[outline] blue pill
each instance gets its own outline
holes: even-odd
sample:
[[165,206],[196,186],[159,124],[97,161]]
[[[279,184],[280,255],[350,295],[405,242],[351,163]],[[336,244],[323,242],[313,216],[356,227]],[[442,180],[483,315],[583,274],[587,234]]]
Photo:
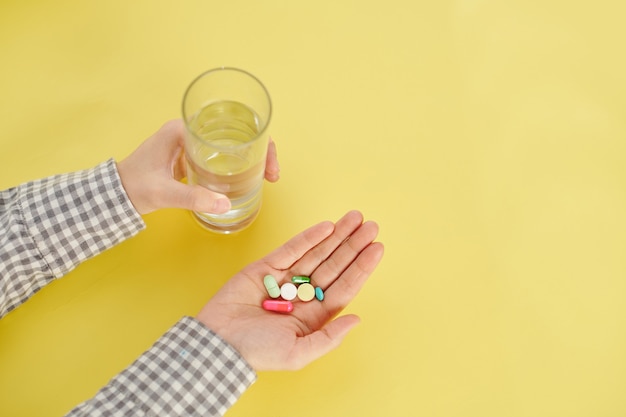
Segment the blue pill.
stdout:
[[324,293],[322,289],[320,287],[316,287],[315,290],[315,298],[316,296],[317,300],[322,301],[324,298]]

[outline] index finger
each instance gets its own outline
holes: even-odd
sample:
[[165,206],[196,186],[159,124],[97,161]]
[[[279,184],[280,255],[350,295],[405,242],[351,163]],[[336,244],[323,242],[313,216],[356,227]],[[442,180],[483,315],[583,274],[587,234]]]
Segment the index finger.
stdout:
[[308,252],[314,248],[331,235],[334,229],[334,224],[329,221],[325,221],[313,226],[297,235],[265,257],[265,262],[270,266],[278,270],[285,270],[289,268],[300,259]]

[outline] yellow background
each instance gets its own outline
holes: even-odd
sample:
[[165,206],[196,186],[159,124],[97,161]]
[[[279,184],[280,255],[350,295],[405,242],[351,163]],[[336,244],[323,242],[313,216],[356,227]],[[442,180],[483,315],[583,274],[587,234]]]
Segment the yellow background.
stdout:
[[265,187],[264,209],[254,226],[237,237],[214,236],[198,228],[187,212],[171,209],[147,215],[147,231],[79,267],[0,321],[0,416],[58,416],[91,395],[144,350],[183,314],[193,315],[232,274],[308,226],[355,208],[379,223],[387,255],[349,310],[364,319],[337,350],[299,372],[263,373],[227,416],[525,416],[626,416],[626,116],[625,7],[622,1],[471,0],[460,1],[241,1],[156,1],[2,0],[0,8],[0,189],[46,175],[87,168],[113,156],[120,160],[168,119],[179,117],[182,95],[189,82],[206,69],[224,65],[241,67],[260,77],[271,93],[275,111],[270,130],[278,145],[283,179]]

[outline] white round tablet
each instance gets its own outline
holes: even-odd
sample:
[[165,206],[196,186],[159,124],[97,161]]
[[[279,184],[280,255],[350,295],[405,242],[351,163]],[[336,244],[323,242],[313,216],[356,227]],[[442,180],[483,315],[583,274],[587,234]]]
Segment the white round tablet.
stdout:
[[297,295],[297,287],[292,283],[286,283],[281,286],[281,296],[284,300],[288,300],[289,301],[295,299]]

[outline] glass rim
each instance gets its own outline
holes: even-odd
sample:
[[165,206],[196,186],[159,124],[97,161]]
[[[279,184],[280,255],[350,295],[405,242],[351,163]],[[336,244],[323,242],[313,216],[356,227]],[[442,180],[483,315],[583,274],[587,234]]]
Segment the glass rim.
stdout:
[[245,70],[235,67],[221,66],[204,71],[192,80],[184,92],[182,103],[182,115],[186,131],[192,135],[196,139],[205,143],[209,143],[211,142],[197,135],[194,131],[189,128],[187,116],[185,109],[185,104],[190,91],[199,80],[212,73],[223,71],[231,71],[238,72],[249,77],[261,87],[268,101],[269,109],[267,119],[262,129],[250,141],[234,146],[225,147],[211,143],[210,146],[217,149],[228,150],[244,148],[250,146],[258,141],[265,133],[270,123],[273,111],[272,101],[269,92],[263,83],[256,76]]

